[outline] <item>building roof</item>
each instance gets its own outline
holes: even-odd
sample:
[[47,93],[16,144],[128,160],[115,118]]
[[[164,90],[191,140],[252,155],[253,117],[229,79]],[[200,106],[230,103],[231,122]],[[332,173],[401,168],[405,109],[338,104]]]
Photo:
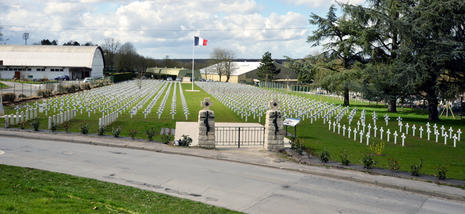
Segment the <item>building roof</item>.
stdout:
[[24,66],[64,67],[83,67],[92,68],[94,57],[97,51],[100,51],[103,58],[103,52],[101,48],[97,46],[65,46],[43,45],[30,45],[26,46],[22,45],[0,45],[0,60],[2,60],[4,66]]
[[[232,71],[231,76],[239,76],[254,70],[258,68],[260,64],[260,62],[232,62]],[[216,68],[217,64],[216,64],[200,69],[201,73],[205,73],[206,70],[208,74],[210,71],[211,73],[215,73]]]
[[164,67],[166,68],[152,67],[151,67],[146,69],[146,72],[150,73],[159,74],[170,75],[174,75],[178,76],[179,74],[182,70],[187,70],[184,68],[170,68]]

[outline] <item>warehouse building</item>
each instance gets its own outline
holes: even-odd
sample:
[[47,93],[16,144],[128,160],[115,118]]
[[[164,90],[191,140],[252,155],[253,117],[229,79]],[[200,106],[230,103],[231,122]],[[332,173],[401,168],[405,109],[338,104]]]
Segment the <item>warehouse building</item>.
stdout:
[[64,46],[42,45],[32,45],[28,46],[18,45],[0,45],[0,61],[3,61],[0,65],[0,79],[7,79],[35,80],[48,79],[53,79],[60,76],[67,75],[71,80],[83,79],[87,77],[97,78],[102,77],[105,64],[103,50],[97,46]]

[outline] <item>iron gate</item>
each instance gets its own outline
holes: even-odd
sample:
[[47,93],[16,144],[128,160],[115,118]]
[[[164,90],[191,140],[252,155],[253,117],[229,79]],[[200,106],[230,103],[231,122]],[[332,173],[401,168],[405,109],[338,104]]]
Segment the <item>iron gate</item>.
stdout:
[[215,146],[228,146],[232,147],[232,146],[240,148],[242,146],[264,146],[264,137],[265,127],[219,127],[215,127]]

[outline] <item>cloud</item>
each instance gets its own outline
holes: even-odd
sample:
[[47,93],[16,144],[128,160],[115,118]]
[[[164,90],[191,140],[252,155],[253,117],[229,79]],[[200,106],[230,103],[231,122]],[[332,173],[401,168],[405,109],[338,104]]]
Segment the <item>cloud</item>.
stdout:
[[[196,58],[208,58],[214,47],[226,48],[233,50],[238,58],[260,58],[265,51],[271,51],[274,57],[280,58],[284,56],[301,57],[309,54],[312,50],[306,42],[306,38],[309,33],[307,15],[293,12],[282,14],[272,13],[267,15],[261,14],[261,7],[253,0],[226,0],[219,3],[215,0],[163,0],[141,1],[70,0],[62,2],[52,1],[35,2],[35,4],[17,3],[15,7],[7,6],[8,10],[0,15],[1,24],[6,26],[4,30],[19,34],[27,30],[31,33],[31,40],[39,41],[43,39],[57,39],[62,43],[72,39],[81,42],[91,41],[95,43],[103,43],[104,38],[114,38],[122,42],[132,42],[141,55],[158,58],[162,58],[168,54],[172,58],[190,58],[192,49],[192,38],[195,33],[209,40],[209,45],[205,48],[196,48]],[[114,4],[118,4],[115,10],[100,10],[107,4]]]
[[[336,0],[280,0],[290,4],[298,5],[305,6],[306,6],[310,8],[319,8],[326,7],[332,4],[336,4]],[[358,5],[356,4],[361,4],[365,2],[365,0],[337,0],[337,2],[344,3],[348,3]]]

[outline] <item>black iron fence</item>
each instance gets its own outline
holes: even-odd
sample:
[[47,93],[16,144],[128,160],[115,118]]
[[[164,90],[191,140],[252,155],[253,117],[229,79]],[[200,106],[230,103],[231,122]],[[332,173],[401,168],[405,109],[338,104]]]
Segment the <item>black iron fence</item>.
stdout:
[[215,142],[216,146],[223,146],[236,147],[240,148],[242,146],[250,147],[251,146],[264,146],[264,136],[265,128],[263,127],[221,127],[216,126],[215,129]]

